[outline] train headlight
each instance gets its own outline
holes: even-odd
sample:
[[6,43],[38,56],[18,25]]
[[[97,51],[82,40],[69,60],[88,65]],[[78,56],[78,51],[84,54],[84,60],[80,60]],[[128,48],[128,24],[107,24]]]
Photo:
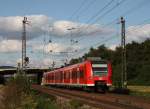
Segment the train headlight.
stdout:
[[102,80],[102,77],[99,77],[99,80]]

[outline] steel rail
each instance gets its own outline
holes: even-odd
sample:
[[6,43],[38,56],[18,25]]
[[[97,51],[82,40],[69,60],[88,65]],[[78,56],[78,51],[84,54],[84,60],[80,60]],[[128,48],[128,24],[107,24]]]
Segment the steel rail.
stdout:
[[134,105],[131,103],[125,100],[121,100],[118,98],[114,98],[113,100],[110,96],[110,101],[109,98],[105,99],[101,98],[101,99],[95,96],[86,96],[86,93],[75,93],[76,91],[63,90],[61,89],[62,90],[55,88],[50,88],[44,87],[37,85],[33,85],[32,88],[39,91],[43,93],[46,93],[52,95],[59,96],[70,99],[74,99],[82,102],[83,103],[90,105],[94,107],[105,109],[146,109],[141,106],[140,107],[136,105]]

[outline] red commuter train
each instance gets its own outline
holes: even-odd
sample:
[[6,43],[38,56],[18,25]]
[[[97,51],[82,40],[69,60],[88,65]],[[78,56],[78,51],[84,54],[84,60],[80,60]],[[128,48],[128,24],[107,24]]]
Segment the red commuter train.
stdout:
[[112,79],[111,81],[112,74],[112,70],[111,63],[106,61],[98,60],[100,61],[95,60],[95,61],[90,60],[86,60],[86,61],[76,64],[72,65],[57,69],[52,71],[46,72],[43,74],[42,83],[42,85],[60,86],[67,87],[79,87],[92,89],[105,91],[107,89],[112,85]]

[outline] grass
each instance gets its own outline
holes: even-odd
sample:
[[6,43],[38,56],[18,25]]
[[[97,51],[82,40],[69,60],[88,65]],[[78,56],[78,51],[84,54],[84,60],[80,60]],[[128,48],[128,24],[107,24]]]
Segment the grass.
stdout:
[[31,84],[28,77],[21,75],[19,75],[14,78],[11,78],[5,86],[0,86],[0,109],[97,109],[92,107],[82,104],[84,103],[77,101],[79,100],[72,100],[66,99],[62,97],[58,97],[46,94],[41,93],[32,89],[31,86]]
[[131,91],[131,95],[138,96],[142,96],[148,98],[150,98],[150,86],[128,86],[128,87]]
[[42,94],[42,95],[38,93],[33,91],[30,87],[30,83],[29,79],[25,76],[20,75],[14,78],[11,78],[9,82],[4,86],[0,86],[0,109],[58,109],[56,105],[56,103],[54,103],[55,98],[53,97],[48,96],[44,94]]
[[128,86],[128,87],[130,90],[144,93],[150,93],[150,86]]

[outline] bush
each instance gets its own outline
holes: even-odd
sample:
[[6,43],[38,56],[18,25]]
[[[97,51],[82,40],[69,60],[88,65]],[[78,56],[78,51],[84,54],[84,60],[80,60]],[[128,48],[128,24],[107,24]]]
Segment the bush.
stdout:
[[70,105],[71,105],[73,109],[78,109],[83,106],[83,103],[81,101],[75,100],[74,99],[70,101]]
[[57,109],[56,105],[49,99],[42,96],[41,95],[38,99],[37,97],[37,102],[36,109]]
[[15,78],[12,78],[7,82],[5,87],[2,92],[3,92],[2,94],[1,103],[3,105],[0,105],[0,109],[16,109],[21,106],[21,104],[23,97],[21,97],[25,94],[29,94],[30,92],[30,83],[28,79],[25,75],[16,75]]

